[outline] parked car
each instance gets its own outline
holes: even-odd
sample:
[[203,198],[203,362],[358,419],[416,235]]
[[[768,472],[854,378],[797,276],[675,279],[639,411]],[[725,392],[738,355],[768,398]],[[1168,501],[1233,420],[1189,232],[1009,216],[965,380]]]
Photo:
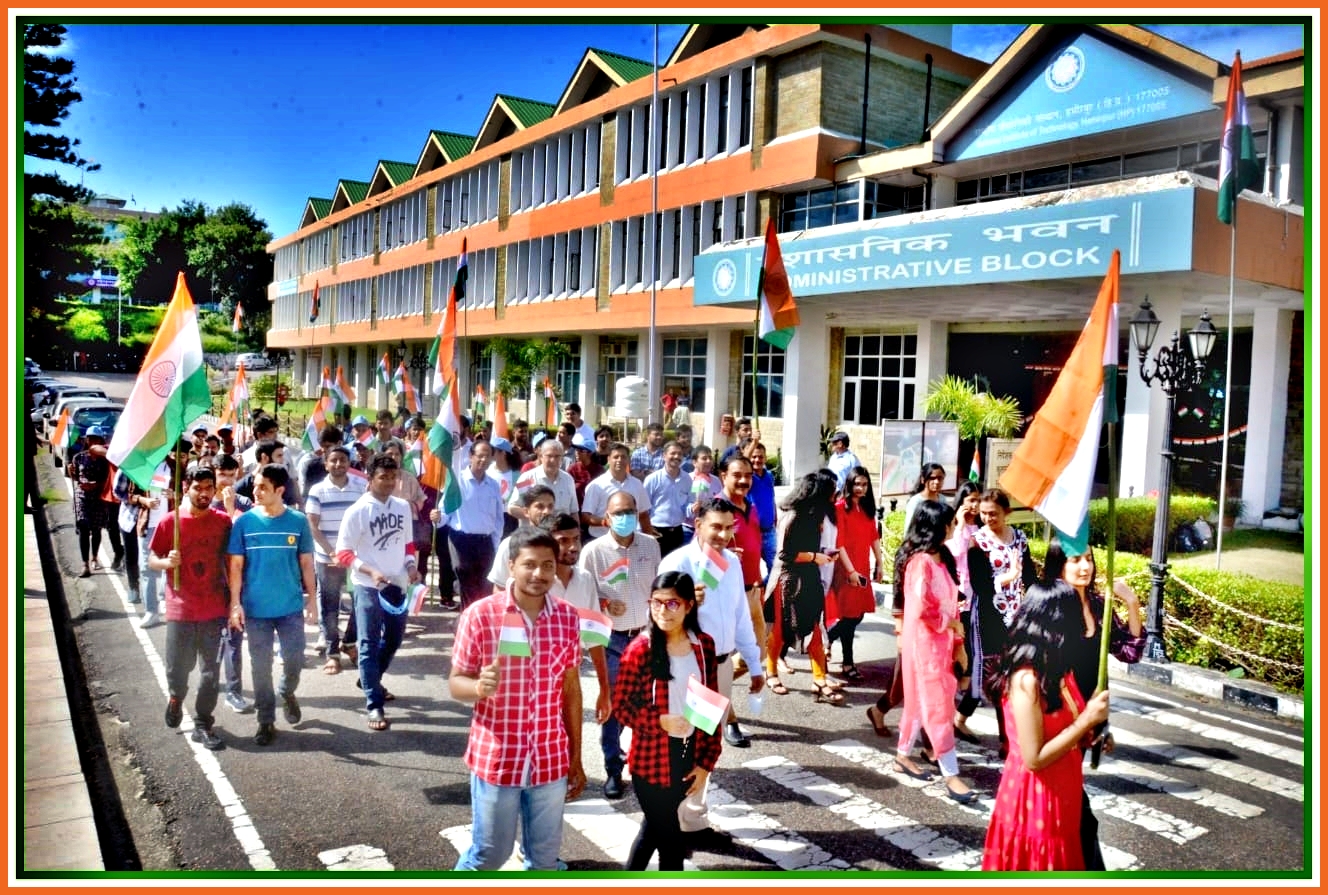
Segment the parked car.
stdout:
[[251,352],[241,354],[236,358],[237,364],[243,363],[246,370],[265,370],[272,369],[273,365],[265,354]]
[[65,392],[50,410],[49,414],[43,420],[44,427],[43,432],[45,438],[49,439],[58,423],[60,416],[67,406],[70,410],[71,417],[76,407],[86,404],[108,403],[109,399],[103,394],[72,394]]
[[57,466],[68,462],[68,459],[85,448],[84,433],[94,425],[99,425],[111,430],[116,426],[124,408],[122,404],[112,401],[82,405],[75,405],[71,413],[69,432],[71,439],[67,445],[52,445],[52,451]]
[[31,417],[34,422],[43,422],[53,425],[59,414],[59,404],[62,398],[82,397],[107,398],[103,390],[89,387],[76,386],[71,388],[66,388],[53,392],[48,388],[46,399],[41,402],[34,410]]
[[25,378],[41,374],[41,367],[34,361],[30,358],[26,357],[24,358],[25,374]]

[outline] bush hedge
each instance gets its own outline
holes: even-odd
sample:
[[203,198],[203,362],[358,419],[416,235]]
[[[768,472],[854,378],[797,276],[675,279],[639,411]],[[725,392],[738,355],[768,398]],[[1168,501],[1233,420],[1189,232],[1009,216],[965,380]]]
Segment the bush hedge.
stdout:
[[[1132,497],[1116,499],[1117,537],[1117,550],[1150,555],[1156,514],[1156,497]],[[1179,527],[1199,519],[1211,519],[1216,513],[1216,501],[1206,497],[1187,495],[1172,495],[1170,499],[1170,513],[1168,521],[1168,544]],[[1107,499],[1101,498],[1090,501],[1089,507],[1090,543],[1096,546],[1105,546],[1107,542]]]

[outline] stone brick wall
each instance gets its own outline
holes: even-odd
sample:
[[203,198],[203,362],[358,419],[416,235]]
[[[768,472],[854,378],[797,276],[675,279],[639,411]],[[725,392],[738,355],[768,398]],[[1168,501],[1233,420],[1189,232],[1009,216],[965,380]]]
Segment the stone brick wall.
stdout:
[[1304,312],[1296,312],[1293,318],[1292,346],[1288,384],[1288,398],[1287,417],[1282,464],[1282,485],[1280,503],[1282,507],[1293,508],[1303,511],[1305,503],[1304,454]]
[[818,114],[821,105],[822,59],[824,45],[816,45],[779,58],[774,64],[775,94],[772,113],[775,123],[774,134],[778,137],[814,128],[819,125]]
[[[926,70],[904,66],[884,58],[873,57],[869,84],[867,137],[870,143],[898,146],[918,142],[923,131],[922,115],[926,90]],[[825,43],[821,46],[822,84],[821,99],[823,106],[820,124],[828,130],[858,136],[862,125],[863,52],[859,50]],[[962,91],[962,86],[943,77],[940,72],[933,70],[932,89],[929,117],[934,122]]]

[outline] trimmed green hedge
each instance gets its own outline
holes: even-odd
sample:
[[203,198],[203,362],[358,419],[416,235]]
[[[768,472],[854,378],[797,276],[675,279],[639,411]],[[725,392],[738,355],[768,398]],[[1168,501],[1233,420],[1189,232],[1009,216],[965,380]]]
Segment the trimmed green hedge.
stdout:
[[[1156,498],[1148,497],[1117,498],[1116,506],[1118,550],[1147,555],[1151,553],[1156,511]],[[1198,519],[1212,519],[1216,513],[1216,501],[1207,497],[1184,495],[1172,495],[1170,499],[1170,513],[1168,521],[1168,544],[1181,525],[1190,523]],[[1090,543],[1096,546],[1105,546],[1107,542],[1107,499],[1101,498],[1090,501],[1089,507]]]

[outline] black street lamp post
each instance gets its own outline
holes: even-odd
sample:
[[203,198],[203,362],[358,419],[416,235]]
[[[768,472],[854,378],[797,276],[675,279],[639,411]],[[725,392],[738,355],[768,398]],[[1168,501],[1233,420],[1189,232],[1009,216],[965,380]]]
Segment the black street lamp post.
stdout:
[[1146,295],[1143,303],[1130,322],[1131,333],[1139,355],[1141,377],[1146,386],[1158,381],[1167,398],[1162,431],[1162,463],[1159,476],[1158,495],[1150,566],[1151,583],[1146,624],[1145,658],[1159,662],[1167,662],[1163,632],[1163,594],[1168,571],[1167,554],[1167,537],[1169,525],[1169,502],[1172,466],[1174,459],[1171,431],[1176,396],[1199,385],[1203,377],[1205,363],[1215,344],[1219,334],[1206,310],[1195,327],[1188,332],[1189,352],[1181,345],[1179,330],[1174,331],[1170,343],[1159,348],[1154,357],[1151,373],[1147,365],[1147,357],[1161,325]]
[[421,414],[424,412],[424,397],[425,391],[423,386],[424,378],[424,372],[431,366],[426,351],[422,348],[417,346],[414,350],[408,365],[410,369],[414,371]]

